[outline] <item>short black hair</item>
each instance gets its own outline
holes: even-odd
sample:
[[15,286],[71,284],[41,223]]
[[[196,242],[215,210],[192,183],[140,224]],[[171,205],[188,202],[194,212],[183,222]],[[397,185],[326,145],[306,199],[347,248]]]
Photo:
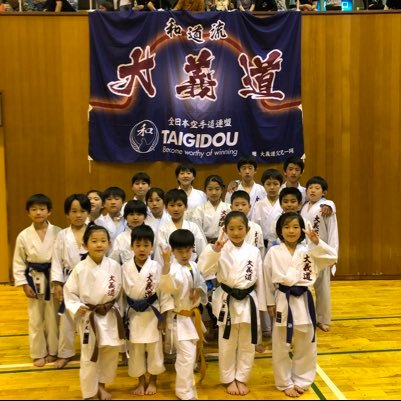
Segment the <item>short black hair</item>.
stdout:
[[204,189],[206,189],[206,188],[210,182],[216,182],[223,190],[225,187],[225,185],[222,178],[218,175],[213,174],[208,176],[207,176],[204,183]]
[[241,218],[247,228],[249,225],[248,219],[244,212],[238,211],[230,211],[226,216],[224,220],[224,226],[226,229],[228,225],[233,218]]
[[165,195],[165,204],[168,205],[168,203],[173,202],[182,201],[187,207],[188,199],[187,195],[184,190],[176,188],[169,190]]
[[89,213],[91,212],[91,204],[89,199],[86,194],[81,193],[79,194],[72,194],[65,199],[64,204],[64,212],[66,215],[70,212],[73,201],[77,200],[79,203],[82,209],[83,209]]
[[155,237],[153,229],[149,226],[144,224],[141,225],[136,227],[132,229],[131,234],[131,246],[133,245],[134,241],[147,240],[154,244],[154,237]]
[[283,167],[284,173],[287,169],[289,164],[294,164],[300,167],[301,171],[301,174],[304,170],[304,162],[302,158],[294,156],[291,156],[285,160],[283,164]]
[[170,234],[169,238],[169,242],[171,249],[186,248],[193,248],[195,244],[195,240],[194,235],[190,230],[186,229],[177,229]]
[[165,194],[164,190],[158,187],[151,187],[147,192],[145,196],[146,203],[147,202],[148,202],[151,196],[155,193],[163,200],[163,202],[164,204]]
[[284,238],[282,234],[282,229],[286,222],[291,221],[295,219],[298,220],[301,230],[301,234],[299,240],[298,238],[298,243],[301,243],[305,238],[305,234],[303,230],[305,229],[305,223],[303,218],[299,213],[293,212],[282,213],[277,221],[276,226],[276,233],[279,239],[283,242],[284,242]]
[[268,179],[278,180],[281,185],[283,183],[284,179],[282,174],[279,170],[275,169],[266,169],[263,173],[261,179],[262,186]]
[[256,159],[254,156],[248,155],[250,156],[245,156],[240,158],[237,163],[237,168],[239,172],[240,170],[240,169],[243,165],[248,164],[252,165],[255,169],[256,171],[257,167],[257,164]]
[[122,188],[118,187],[109,187],[103,191],[103,199],[105,200],[110,197],[117,197],[121,198],[124,203],[126,196],[125,192]]
[[236,190],[238,191],[234,191],[231,196],[231,205],[234,201],[234,200],[238,199],[238,198],[247,200],[250,205],[250,197],[249,193],[244,190]]
[[175,170],[175,175],[177,179],[179,174],[182,171],[190,171],[193,175],[195,179],[196,175],[196,170],[192,163],[182,163],[178,165]]
[[295,196],[299,203],[302,203],[303,198],[302,195],[301,191],[298,188],[294,187],[283,187],[279,194],[279,204],[281,205],[283,198],[287,195],[291,195]]
[[103,226],[95,224],[94,222],[90,222],[87,227],[83,235],[83,242],[86,246],[87,245],[90,237],[93,232],[98,231],[103,231],[106,233],[109,243],[110,241],[110,234],[108,230]]
[[145,203],[141,201],[137,200],[129,200],[126,204],[124,208],[124,218],[126,219],[129,214],[134,213],[141,214],[145,216],[146,219],[147,213],[147,207]]
[[323,191],[327,191],[328,189],[328,184],[326,180],[322,177],[318,176],[312,176],[306,183],[306,188],[307,188],[311,185],[316,184],[320,185]]
[[143,181],[150,185],[151,183],[151,179],[149,175],[145,172],[139,172],[135,174],[134,174],[131,179],[131,183],[132,185],[137,181]]
[[27,212],[34,205],[45,205],[50,212],[52,209],[52,201],[47,195],[40,193],[32,195],[27,199],[25,208]]

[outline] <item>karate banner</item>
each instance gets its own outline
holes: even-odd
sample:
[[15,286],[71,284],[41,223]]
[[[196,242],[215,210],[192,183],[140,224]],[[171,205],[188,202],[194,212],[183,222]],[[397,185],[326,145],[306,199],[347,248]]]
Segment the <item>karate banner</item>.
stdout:
[[89,12],[90,42],[89,155],[93,160],[114,162],[187,161],[197,164],[234,163],[243,155],[254,155],[259,163],[281,162],[289,156],[300,156],[304,154],[302,117],[300,64],[301,20],[300,12],[289,11],[262,18],[238,10],[230,12],[211,12],[191,13],[184,11],[124,12]]

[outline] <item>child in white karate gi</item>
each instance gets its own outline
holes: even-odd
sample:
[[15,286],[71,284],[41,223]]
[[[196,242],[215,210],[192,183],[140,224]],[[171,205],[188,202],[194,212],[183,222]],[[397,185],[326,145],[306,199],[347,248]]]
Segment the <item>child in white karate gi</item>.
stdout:
[[196,177],[196,170],[194,166],[190,163],[181,163],[176,167],[175,171],[175,175],[179,186],[178,188],[184,190],[187,196],[187,209],[185,215],[185,219],[192,221],[192,213],[195,208],[199,205],[206,203],[207,199],[206,195],[203,191],[196,189],[192,185]]
[[[256,202],[265,198],[266,196],[266,192],[263,186],[255,182],[254,178],[257,170],[257,164],[255,156],[247,156],[240,158],[237,164],[237,169],[241,180],[239,180],[229,183],[225,197],[225,203],[232,203],[231,197],[232,193],[238,190],[245,191],[249,194],[250,198],[250,209],[252,212],[253,207]],[[249,218],[251,214],[247,216]]]
[[[206,366],[202,353],[204,327],[201,320],[201,315],[198,306],[207,302],[207,288],[204,280],[197,267],[196,263],[191,260],[192,252],[195,242],[193,233],[186,229],[177,229],[169,237],[170,247],[162,248],[162,255],[164,263],[160,283],[160,289],[166,293],[171,294],[174,300],[174,311],[168,312],[167,323],[167,330],[171,331],[171,338],[176,351],[176,357],[175,368],[176,372],[175,393],[178,398],[184,400],[197,399],[197,394],[194,377],[194,368],[198,358],[201,358],[200,366],[201,380],[203,378]],[[171,261],[171,254],[175,256]]]
[[118,234],[112,245],[112,249],[108,252],[110,257],[118,262],[122,265],[127,261],[132,259],[133,255],[131,244],[131,233],[134,228],[143,224],[147,215],[147,206],[141,200],[129,200],[125,205],[123,215],[126,222],[126,228],[124,232]]
[[87,226],[86,222],[91,211],[91,204],[89,198],[84,194],[72,194],[65,199],[64,206],[64,211],[66,216],[70,223],[70,226],[60,231],[57,236],[53,250],[53,254],[51,274],[51,279],[54,290],[54,295],[57,301],[61,303],[59,309],[59,333],[58,358],[54,365],[57,368],[63,368],[75,354],[74,344],[75,332],[75,325],[73,317],[68,310],[65,310],[65,305],[63,299],[63,287],[73,269],[80,261],[86,257],[87,251],[83,246],[83,235]]
[[95,221],[95,223],[106,228],[110,235],[112,245],[116,237],[126,229],[127,225],[126,221],[123,216],[123,204],[124,204],[126,195],[124,190],[118,187],[108,187],[103,193],[104,210],[104,214],[101,214]]
[[[317,363],[316,328],[316,317],[313,299],[310,289],[316,280],[320,270],[328,267],[337,261],[337,252],[321,240],[315,232],[310,227],[305,230],[304,219],[297,213],[289,212],[281,215],[277,222],[277,234],[282,243],[271,248],[266,255],[264,262],[264,270],[268,311],[274,322],[274,328],[272,332],[272,357],[275,382],[276,387],[290,397],[298,397],[304,393],[314,381]],[[305,239],[305,233],[309,239],[308,246],[301,242]]]
[[146,194],[146,203],[148,207],[148,214],[145,220],[145,224],[150,226],[153,230],[156,236],[160,225],[171,222],[171,216],[167,211],[165,207],[164,199],[165,195],[163,189],[156,187],[151,187]]
[[[154,233],[151,227],[144,224],[133,229],[131,235],[131,245],[134,256],[123,264],[123,288],[128,306],[127,313],[129,332],[129,351],[128,374],[132,377],[138,378],[139,382],[134,391],[134,395],[151,395],[157,392],[157,376],[165,371],[163,353],[162,332],[165,328],[165,316],[167,311],[174,308],[172,297],[160,291],[159,285],[162,267],[159,263],[151,259],[154,240]],[[150,376],[148,382],[145,375],[147,371]]]
[[247,216],[242,212],[238,211],[232,211],[226,216],[224,224],[224,231],[229,240],[224,240],[223,234],[213,245],[209,244],[199,258],[198,265],[202,275],[216,274],[220,286],[214,291],[212,299],[213,314],[218,318],[219,334],[219,369],[221,382],[227,386],[227,392],[232,395],[244,395],[248,393],[249,389],[246,384],[250,376],[255,356],[255,348],[258,338],[259,310],[266,310],[266,303],[264,291],[261,254],[257,247],[246,242],[245,238],[249,229]]
[[113,382],[115,378],[118,364],[119,351],[124,340],[124,329],[121,314],[119,310],[117,301],[122,287],[122,277],[120,264],[105,255],[110,245],[110,236],[106,228],[90,223],[83,236],[83,242],[88,251],[88,255],[86,259],[78,263],[72,271],[64,287],[64,298],[66,307],[76,318],[81,340],[80,379],[81,390],[83,398],[87,399],[97,395],[102,400],[111,399],[111,394],[105,390],[105,385]]
[[[198,225],[205,234],[208,243],[214,243],[217,239],[224,224],[224,220],[226,216],[231,210],[231,205],[222,201],[222,194],[225,187],[224,183],[221,177],[217,175],[209,175],[205,180],[204,186],[208,201],[204,204],[197,206],[192,215],[192,221]],[[205,336],[206,340],[211,341],[217,339],[218,333],[216,317],[212,314],[211,301],[212,295],[217,285],[216,276],[213,274],[205,278],[208,289],[208,297],[210,301],[203,312],[203,321],[209,332]]]
[[94,189],[90,189],[86,194],[91,204],[91,211],[88,220],[90,221],[94,221],[102,215],[103,205],[103,194],[100,190]]
[[51,292],[50,277],[53,246],[57,235],[61,228],[53,225],[48,221],[52,208],[52,203],[48,196],[41,194],[36,194],[27,199],[26,210],[32,224],[17,235],[13,259],[13,270],[15,286],[21,286],[28,300],[29,336],[30,352],[34,366],[43,367],[46,363],[53,362],[57,359],[58,338],[57,317],[57,303]]
[[[306,185],[308,200],[301,209],[301,215],[305,221],[310,223],[321,239],[338,252],[339,245],[338,228],[336,214],[333,213],[328,216],[323,215],[321,206],[326,202],[325,196],[328,190],[328,182],[323,178],[318,176],[314,176],[307,181]],[[335,266],[321,270],[317,279],[314,285],[316,301],[317,327],[326,332],[329,331],[331,322],[331,303],[330,280],[331,272],[335,273]]]

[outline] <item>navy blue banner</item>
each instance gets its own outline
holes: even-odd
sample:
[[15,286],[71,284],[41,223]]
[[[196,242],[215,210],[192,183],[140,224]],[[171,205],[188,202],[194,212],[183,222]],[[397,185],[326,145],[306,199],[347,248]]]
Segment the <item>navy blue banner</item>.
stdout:
[[90,32],[90,61],[91,71],[89,127],[89,154],[94,160],[117,162],[172,161],[177,162],[189,161],[196,164],[233,163],[241,156],[254,155],[259,163],[281,162],[289,156],[301,156],[304,152],[302,119],[300,63],[301,17],[297,11],[281,12],[265,18],[258,18],[249,13],[237,11],[230,12],[213,12],[191,13],[184,11],[127,12],[89,12]]

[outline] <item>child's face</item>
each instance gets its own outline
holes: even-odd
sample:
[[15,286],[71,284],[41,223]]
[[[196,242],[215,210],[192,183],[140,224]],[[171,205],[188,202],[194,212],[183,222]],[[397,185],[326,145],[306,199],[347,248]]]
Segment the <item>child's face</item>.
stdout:
[[177,179],[180,185],[185,186],[183,187],[189,186],[191,185],[195,178],[193,174],[190,170],[181,170],[178,175]]
[[183,248],[176,248],[172,250],[172,252],[175,258],[179,264],[184,265],[188,265],[192,255],[193,249],[192,247],[185,247]]
[[282,235],[286,244],[290,245],[296,245],[301,235],[301,228],[298,219],[294,218],[294,219],[284,221],[284,223],[282,227]]
[[222,189],[220,185],[216,182],[211,181],[207,184],[206,189],[205,189],[208,200],[214,205],[219,203],[221,199],[222,193]]
[[326,193],[326,191],[323,191],[323,190],[320,184],[312,184],[308,186],[307,191],[307,195],[309,199],[312,203],[314,203],[320,200]]
[[180,200],[176,201],[172,201],[167,204],[167,210],[168,212],[171,216],[173,222],[179,221],[183,218],[186,208],[185,204],[181,201]]
[[246,215],[249,213],[250,209],[250,204],[246,199],[242,198],[237,198],[232,202],[231,206],[231,210],[234,211],[240,211],[244,213]]
[[284,174],[288,183],[295,185],[298,185],[300,178],[302,174],[301,169],[298,165],[293,163],[289,163],[286,170],[285,170]]
[[248,228],[245,223],[243,219],[239,217],[235,217],[230,220],[228,224],[225,228],[224,230],[226,233],[231,242],[236,246],[241,246],[243,243],[247,234],[248,230]]
[[299,203],[296,197],[297,196],[291,195],[293,194],[288,194],[283,197],[280,205],[283,210],[283,212],[298,212],[301,206],[300,201]]
[[135,212],[127,214],[126,221],[127,221],[127,225],[132,229],[143,224],[145,219],[145,217],[142,213],[138,213]]
[[155,192],[153,192],[151,196],[149,198],[147,204],[150,209],[152,213],[155,217],[161,217],[163,213],[164,209],[164,204],[163,199],[159,197],[159,195]]
[[74,200],[71,204],[70,210],[69,211],[67,215],[66,215],[68,220],[69,220],[72,227],[76,228],[80,228],[84,226],[86,222],[86,220],[88,216],[88,212],[82,208],[78,200]]
[[88,251],[89,256],[98,264],[101,262],[107,251],[110,245],[110,242],[106,233],[105,230],[96,230],[91,233],[87,243],[85,246]]
[[269,199],[273,199],[275,200],[278,198],[280,189],[281,186],[280,181],[277,180],[272,178],[268,178],[264,183],[264,188],[266,192]]
[[50,212],[45,204],[34,204],[29,208],[28,213],[28,215],[32,222],[36,224],[41,224],[47,221],[49,216],[51,215],[51,212]]
[[148,183],[142,180],[137,180],[133,183],[132,188],[132,190],[134,194],[135,197],[141,200],[145,199],[146,194],[150,187]]
[[111,196],[107,198],[106,197],[104,204],[105,211],[113,217],[119,215],[122,208],[123,202],[122,198],[117,196]]
[[255,167],[251,164],[245,164],[241,166],[239,170],[239,174],[242,180],[246,182],[251,182],[254,178],[256,171]]
[[142,239],[140,240],[136,240],[133,242],[132,249],[134,253],[135,257],[135,262],[136,262],[142,265],[145,263],[152,251],[153,247],[152,243],[150,240]]
[[87,196],[90,201],[91,205],[91,213],[96,214],[100,214],[100,212],[103,207],[103,203],[101,197],[96,192],[92,192],[87,195]]

